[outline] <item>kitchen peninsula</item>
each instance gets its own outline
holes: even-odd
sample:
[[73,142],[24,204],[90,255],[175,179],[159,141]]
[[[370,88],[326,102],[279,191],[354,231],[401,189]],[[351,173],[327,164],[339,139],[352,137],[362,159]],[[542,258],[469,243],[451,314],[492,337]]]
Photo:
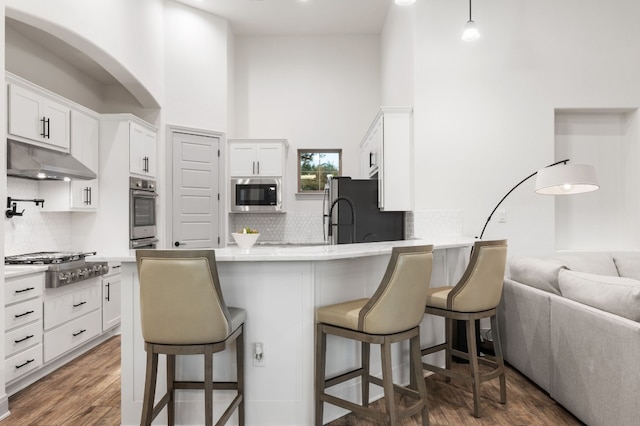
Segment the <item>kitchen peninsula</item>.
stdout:
[[[248,313],[245,327],[245,398],[247,425],[308,425],[313,423],[314,311],[315,307],[347,300],[371,296],[382,278],[393,246],[434,244],[434,261],[431,286],[438,286],[458,280],[464,271],[473,239],[453,238],[446,241],[429,241],[415,240],[328,246],[278,247],[256,246],[248,250],[232,247],[215,250],[222,289],[227,305],[244,308]],[[122,425],[134,425],[140,422],[145,369],[145,354],[139,319],[139,292],[134,255],[122,257],[104,257],[109,260],[122,260]],[[203,424],[202,392],[180,391],[177,396],[176,424]],[[327,360],[327,374],[335,374],[357,364],[357,349],[352,343],[335,339],[328,342],[331,354]],[[428,346],[444,340],[444,322],[427,316],[422,323],[422,346]],[[191,355],[178,360],[178,377],[195,380],[203,377],[202,359]],[[233,372],[234,352],[228,351],[214,356],[214,376],[223,379]],[[219,391],[214,394],[214,417],[219,414],[232,395]],[[356,399],[360,393],[355,383],[347,383],[336,391]],[[396,364],[394,374],[397,381],[408,382],[408,365]],[[344,410],[326,406],[325,421],[343,416]],[[156,396],[164,394],[164,360],[162,356]],[[379,373],[379,349],[372,346],[372,373]],[[405,362],[407,348],[398,344],[393,359]],[[263,344],[263,359],[258,363],[254,358],[254,345],[257,341]],[[378,395],[380,388],[372,387],[372,398]],[[161,413],[157,422],[166,422],[166,414]],[[237,413],[230,422],[237,425]]]

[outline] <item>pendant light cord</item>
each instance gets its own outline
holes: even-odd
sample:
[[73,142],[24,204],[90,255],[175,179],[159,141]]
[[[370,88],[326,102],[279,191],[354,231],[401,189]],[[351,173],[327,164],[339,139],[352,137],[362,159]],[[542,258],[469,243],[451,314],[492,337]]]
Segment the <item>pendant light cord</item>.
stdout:
[[472,21],[472,0],[469,0],[469,21]]

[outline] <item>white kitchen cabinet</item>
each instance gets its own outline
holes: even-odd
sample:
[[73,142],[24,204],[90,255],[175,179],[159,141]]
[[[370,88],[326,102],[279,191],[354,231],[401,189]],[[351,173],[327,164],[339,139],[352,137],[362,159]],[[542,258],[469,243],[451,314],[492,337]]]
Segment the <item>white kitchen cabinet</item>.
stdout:
[[[99,205],[99,178],[91,180],[74,180],[70,182],[56,181],[42,181],[39,186],[40,196],[46,200],[43,211],[96,211]],[[97,174],[99,170],[99,120],[94,116],[75,110],[71,110],[71,155]]]
[[42,297],[45,278],[45,274],[40,272],[12,278],[5,278],[5,337],[4,342],[5,354],[5,379],[7,383],[19,378],[43,365],[42,346],[43,332],[42,328],[43,320]]
[[234,140],[229,140],[229,168],[231,177],[273,176],[282,177],[284,174],[284,167],[288,142],[285,140],[270,140],[236,139]]
[[105,331],[119,325],[121,321],[121,262],[109,262],[109,272],[102,277],[102,330]]
[[157,141],[157,134],[156,130],[142,125],[135,122],[130,122],[130,157],[129,161],[130,169],[130,173],[144,176],[154,178],[156,177],[157,163],[157,156],[156,151]]
[[35,86],[28,88],[11,82],[8,86],[8,134],[15,139],[23,142],[32,143],[52,149],[69,152],[70,148],[70,107],[49,97],[44,90],[40,90]]
[[365,179],[376,178],[379,170],[378,164],[379,156],[379,152],[383,143],[383,118],[379,117],[374,123],[367,136],[362,142],[360,151],[361,155],[361,178]]
[[47,290],[44,297],[44,363],[48,362],[102,333],[101,297],[102,291],[101,278],[97,277],[80,283]]
[[[382,107],[376,116],[361,143],[361,148],[366,147],[372,158],[369,169],[369,177],[377,177],[379,182],[378,189],[378,205],[381,210],[388,211],[413,211],[413,142],[412,119],[412,107]],[[368,155],[361,150],[361,155]]]

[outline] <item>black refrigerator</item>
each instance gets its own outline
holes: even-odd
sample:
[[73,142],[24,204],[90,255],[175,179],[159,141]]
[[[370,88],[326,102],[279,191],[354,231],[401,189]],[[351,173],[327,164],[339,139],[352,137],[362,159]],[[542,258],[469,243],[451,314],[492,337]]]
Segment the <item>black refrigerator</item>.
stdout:
[[330,180],[325,191],[325,198],[323,204],[323,216],[325,241],[335,244],[362,243],[369,242],[403,240],[405,212],[382,212],[378,207],[378,179],[352,179],[348,177],[337,177]]

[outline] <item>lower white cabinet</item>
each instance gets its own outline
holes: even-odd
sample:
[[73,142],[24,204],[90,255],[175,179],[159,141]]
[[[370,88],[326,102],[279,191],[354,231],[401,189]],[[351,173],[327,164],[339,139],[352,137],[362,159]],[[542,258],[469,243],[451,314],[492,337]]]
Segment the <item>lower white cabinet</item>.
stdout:
[[100,278],[94,278],[77,284],[47,290],[44,302],[44,362],[48,362],[62,354],[69,351],[102,332],[101,297],[102,291]]
[[121,262],[109,262],[109,271],[102,279],[102,332],[119,325],[121,321]]
[[42,366],[43,362],[42,345],[38,343],[38,345],[12,356],[6,358],[5,365],[5,381],[8,383]]
[[94,337],[100,334],[102,330],[101,323],[101,315],[100,310],[94,310],[93,312],[67,322],[54,329],[44,333],[44,362],[48,362],[65,353]]
[[42,344],[43,334],[43,312],[42,297],[44,286],[45,276],[42,272],[5,279],[5,333],[4,337],[5,357],[5,379],[7,383],[12,381],[42,366],[43,362]]

